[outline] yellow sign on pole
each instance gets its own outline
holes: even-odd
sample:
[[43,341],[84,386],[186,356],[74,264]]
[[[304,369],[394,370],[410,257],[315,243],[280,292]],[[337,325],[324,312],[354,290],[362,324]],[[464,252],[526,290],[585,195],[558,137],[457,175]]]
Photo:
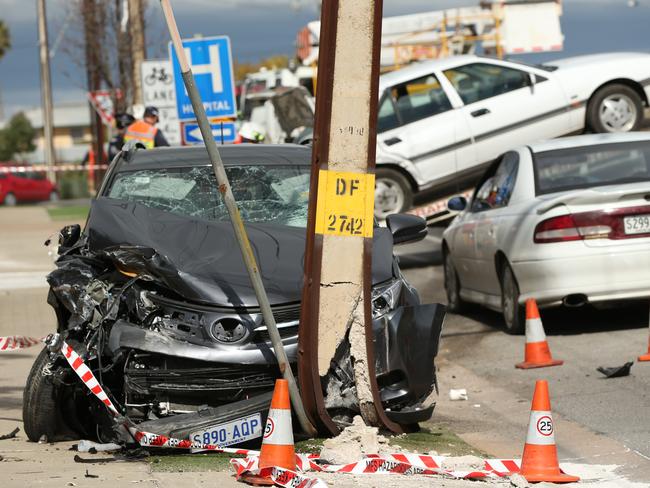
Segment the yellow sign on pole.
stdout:
[[316,233],[321,234],[371,238],[373,234],[373,224],[375,178],[374,174],[320,170],[319,174],[316,219]]

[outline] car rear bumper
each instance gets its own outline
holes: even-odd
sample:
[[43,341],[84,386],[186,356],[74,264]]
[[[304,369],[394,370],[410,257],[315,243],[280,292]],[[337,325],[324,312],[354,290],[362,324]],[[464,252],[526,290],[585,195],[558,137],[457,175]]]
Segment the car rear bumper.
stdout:
[[596,302],[642,298],[650,296],[650,248],[636,251],[618,250],[614,252],[603,249],[588,249],[581,257],[561,258],[513,262],[512,266],[520,288],[520,302],[524,303],[529,298],[535,298],[541,306],[559,305],[565,296],[581,294],[586,296],[589,302]]

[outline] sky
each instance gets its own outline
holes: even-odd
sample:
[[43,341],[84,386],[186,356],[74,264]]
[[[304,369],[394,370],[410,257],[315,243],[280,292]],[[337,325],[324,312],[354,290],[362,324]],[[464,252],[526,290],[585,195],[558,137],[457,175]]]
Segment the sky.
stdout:
[[[298,30],[308,22],[318,18],[314,0],[172,0],[182,37],[191,37],[198,32],[204,35],[227,35],[231,36],[234,58],[241,61],[255,61],[272,54],[293,54],[295,37]],[[565,0],[561,22],[565,40],[564,51],[560,53],[544,53],[525,56],[523,60],[530,62],[541,62],[561,57],[598,52],[629,50],[650,52],[650,0],[639,0],[637,8],[629,8],[626,0]],[[39,77],[35,0],[0,0],[0,16],[8,25],[11,31],[13,47],[0,62],[0,118],[40,104]],[[58,48],[51,64],[55,104],[83,100],[83,76],[77,65],[68,54]],[[477,5],[478,0],[384,0],[384,15],[396,15],[456,7]],[[158,1],[151,0],[146,19],[153,28],[148,31],[149,57],[160,58],[166,54],[168,38]],[[74,0],[47,0],[49,35],[52,47],[65,22],[66,5]]]

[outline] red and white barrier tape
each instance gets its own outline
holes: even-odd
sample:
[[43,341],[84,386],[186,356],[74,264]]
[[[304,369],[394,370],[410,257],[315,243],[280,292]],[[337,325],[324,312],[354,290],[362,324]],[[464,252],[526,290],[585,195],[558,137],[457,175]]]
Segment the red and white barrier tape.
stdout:
[[[293,488],[326,488],[327,484],[316,478],[310,478],[301,474],[309,471],[335,473],[364,474],[441,475],[449,477],[467,479],[477,479],[503,477],[519,471],[519,462],[515,460],[486,460],[482,471],[457,471],[442,469],[445,457],[413,454],[370,455],[360,461],[344,465],[330,465],[317,463],[318,456],[296,454],[296,465],[300,473],[277,467],[259,468],[259,451],[243,449],[228,448],[186,440],[181,440],[138,430],[125,418],[125,426],[140,446],[149,447],[210,450],[216,452],[248,456],[243,459],[231,459],[231,464],[235,471],[237,479],[257,476],[271,479],[276,485]],[[108,409],[117,418],[120,414],[81,357],[67,343],[63,341],[62,352],[71,367],[89,389]]]
[[[421,206],[412,208],[405,213],[407,213],[419,216],[425,218],[434,216],[439,213],[448,210],[447,204],[448,200],[452,197],[447,197]],[[473,190],[469,190],[464,192],[457,195],[465,198],[468,200],[472,197]]]
[[75,164],[61,164],[63,165],[44,166],[46,165],[22,166],[0,166],[0,174],[7,173],[43,172],[53,171],[56,172],[73,171],[96,170],[106,170],[109,166],[104,164],[100,165],[92,165],[94,166]]
[[31,337],[21,336],[9,336],[7,337],[0,337],[0,352],[5,352],[28,348],[38,345],[40,343],[44,340]]

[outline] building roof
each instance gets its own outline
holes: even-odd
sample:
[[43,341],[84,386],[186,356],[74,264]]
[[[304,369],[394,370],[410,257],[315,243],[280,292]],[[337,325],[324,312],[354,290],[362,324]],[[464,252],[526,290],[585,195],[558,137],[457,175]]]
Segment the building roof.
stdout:
[[[88,102],[84,101],[72,102],[58,104],[53,107],[53,123],[55,128],[68,127],[85,127],[90,126],[91,122]],[[43,121],[41,107],[25,110],[24,112],[34,128],[39,129],[43,128]]]

